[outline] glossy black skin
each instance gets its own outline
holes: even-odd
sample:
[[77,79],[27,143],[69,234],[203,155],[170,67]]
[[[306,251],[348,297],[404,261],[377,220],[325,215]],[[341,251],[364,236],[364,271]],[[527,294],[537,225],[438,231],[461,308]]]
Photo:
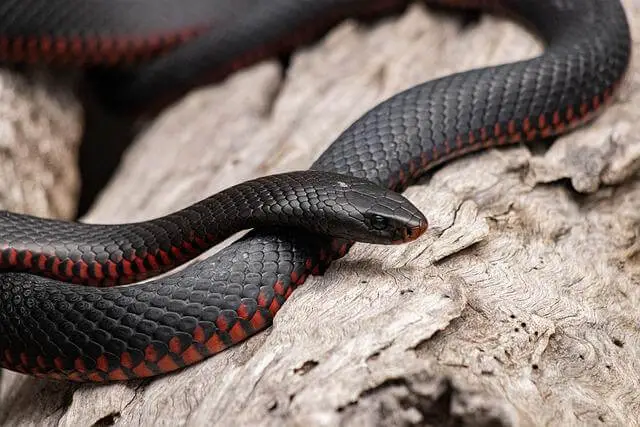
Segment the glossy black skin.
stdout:
[[[157,275],[191,259],[239,231],[276,225],[303,229],[314,233],[367,243],[390,244],[407,242],[416,238],[427,229],[427,220],[419,210],[399,194],[375,185],[369,181],[339,174],[313,171],[299,171],[262,177],[235,185],[181,210],[162,217],[142,222],[109,225],[89,224],[41,218],[0,211],[0,271],[29,271],[47,275],[54,262],[59,264],[56,274],[48,274],[61,280],[103,286],[128,283]],[[127,260],[132,274],[125,274]],[[47,259],[42,262],[34,262],[42,257]],[[118,275],[107,275],[111,270]]]
[[[591,119],[610,96],[627,69],[631,47],[629,27],[619,0],[562,0],[444,1],[440,3],[494,6],[504,8],[527,20],[548,44],[545,54],[530,60],[456,74],[415,86],[376,106],[341,134],[311,168],[365,178],[383,187],[401,191],[434,166],[472,151],[503,144],[560,134]],[[123,369],[120,360],[124,351],[135,355],[135,363],[142,363],[145,346],[152,345],[172,356],[178,368],[189,364],[182,353],[171,350],[171,339],[178,336],[184,345],[198,345],[198,327],[205,329],[207,338],[217,336],[229,346],[268,326],[287,296],[310,274],[320,274],[335,257],[345,254],[347,242],[283,228],[255,230],[211,257],[167,277],[144,284],[108,289],[90,289],[14,272],[0,276],[0,356],[4,367],[39,375],[88,381],[86,373],[74,371],[74,361],[81,359],[89,366],[101,355],[108,355],[108,373]],[[343,2],[314,0],[314,4],[330,9]],[[279,17],[295,28],[298,20],[284,11]],[[244,333],[234,339],[228,330],[237,324]],[[136,378],[136,372],[125,369],[124,378]],[[152,375],[167,371],[151,366]],[[38,365],[36,358],[45,355],[46,361]],[[285,2],[271,1],[274,9]],[[211,354],[200,348],[203,358]],[[48,361],[59,357],[59,365]],[[263,321],[251,323],[258,315]],[[237,28],[253,28],[253,24]]]

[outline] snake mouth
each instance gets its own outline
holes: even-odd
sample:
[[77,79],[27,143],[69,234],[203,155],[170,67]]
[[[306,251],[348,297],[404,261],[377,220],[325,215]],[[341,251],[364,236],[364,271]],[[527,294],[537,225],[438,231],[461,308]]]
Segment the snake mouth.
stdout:
[[417,225],[413,226],[409,226],[402,229],[402,235],[400,239],[393,242],[396,244],[401,244],[411,242],[416,240],[426,231],[428,227],[428,223],[425,219],[421,219]]

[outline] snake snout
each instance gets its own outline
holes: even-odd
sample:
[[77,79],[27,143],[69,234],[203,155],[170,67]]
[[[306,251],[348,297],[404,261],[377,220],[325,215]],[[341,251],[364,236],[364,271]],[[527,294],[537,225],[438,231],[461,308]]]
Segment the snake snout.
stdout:
[[423,217],[421,218],[416,218],[414,222],[413,220],[402,229],[400,238],[393,243],[398,244],[408,243],[417,240],[428,228],[428,221]]
[[418,224],[414,226],[407,227],[407,233],[405,237],[405,241],[409,242],[415,240],[423,234],[428,228],[428,221],[424,218],[420,218]]

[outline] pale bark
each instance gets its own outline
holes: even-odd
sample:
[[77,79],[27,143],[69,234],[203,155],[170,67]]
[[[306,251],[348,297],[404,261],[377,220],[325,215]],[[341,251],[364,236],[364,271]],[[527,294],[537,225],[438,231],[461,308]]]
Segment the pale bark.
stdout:
[[[358,244],[323,277],[309,279],[281,309],[272,328],[231,349],[183,371],[156,380],[98,386],[68,386],[7,373],[0,401],[0,423],[32,425],[152,424],[171,425],[456,425],[640,425],[640,297],[637,231],[640,220],[640,183],[635,177],[640,157],[639,67],[636,60],[612,107],[595,123],[546,147],[514,147],[466,157],[436,171],[428,181],[405,192],[428,216],[432,228],[415,244],[387,247]],[[117,223],[165,214],[241,180],[278,171],[306,168],[345,127],[379,101],[418,82],[473,67],[531,57],[542,50],[536,39],[511,21],[488,16],[465,28],[455,16],[430,11],[417,4],[403,15],[367,28],[348,21],[317,44],[296,54],[284,78],[276,62],[265,63],[234,76],[224,83],[192,94],[157,120],[129,151],[119,172],[86,220]],[[632,23],[640,7],[626,1]]]
[[57,78],[36,69],[23,74],[3,69],[0,73],[0,169],[0,208],[37,215],[71,219],[75,214],[75,203],[79,186],[77,155],[82,129],[80,105],[71,93],[72,82],[70,78]]

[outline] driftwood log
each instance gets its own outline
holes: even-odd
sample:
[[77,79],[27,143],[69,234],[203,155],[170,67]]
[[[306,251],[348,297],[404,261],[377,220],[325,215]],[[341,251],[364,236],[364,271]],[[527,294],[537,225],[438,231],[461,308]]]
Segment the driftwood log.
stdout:
[[[405,193],[430,218],[431,230],[415,244],[390,248],[358,244],[322,277],[309,279],[281,309],[272,328],[231,349],[183,371],[154,380],[98,386],[76,386],[33,379],[5,371],[0,390],[0,423],[7,425],[395,425],[640,425],[640,239],[640,181],[636,178],[640,157],[640,69],[636,60],[614,103],[595,124],[552,143],[494,150],[462,159],[442,168]],[[541,51],[540,42],[515,23],[484,14],[478,22],[463,23],[458,16],[415,5],[405,13],[370,26],[347,21],[310,48],[296,52],[285,74],[280,63],[267,62],[235,75],[222,84],[194,92],[153,123],[128,151],[119,171],[85,220],[92,222],[120,222],[149,218],[175,210],[236,182],[273,172],[307,168],[325,147],[351,122],[382,99],[415,83],[460,70],[529,57]],[[3,158],[2,206],[15,210],[64,217],[69,213],[51,198],[61,190],[50,181],[60,165],[71,162],[77,124],[65,107],[50,122],[67,128],[9,138],[1,131],[3,144],[11,144]],[[52,169],[29,169],[31,186],[39,187],[48,207],[9,196],[25,187],[16,171],[23,143],[37,138],[59,140]],[[40,165],[43,150],[25,151],[24,162]],[[632,24],[640,13],[640,4],[625,1]],[[75,187],[65,182],[65,197],[72,198]],[[29,112],[48,108],[35,100]],[[3,127],[17,133],[8,121],[2,113]],[[634,26],[634,38],[640,41],[640,26]]]

